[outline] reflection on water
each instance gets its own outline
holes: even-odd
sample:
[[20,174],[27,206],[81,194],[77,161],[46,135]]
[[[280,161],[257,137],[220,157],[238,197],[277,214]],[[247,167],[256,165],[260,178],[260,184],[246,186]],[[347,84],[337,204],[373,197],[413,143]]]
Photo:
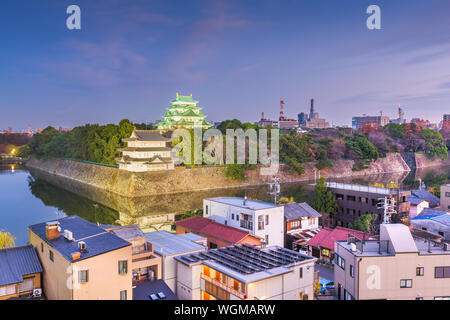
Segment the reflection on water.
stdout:
[[[0,191],[6,190],[8,181],[2,176],[6,173],[14,178],[18,184],[24,184],[28,186],[27,195],[22,195],[22,202],[40,201],[43,208],[54,208],[50,218],[45,214],[37,221],[38,217],[24,215],[22,221],[14,220],[14,224],[20,224],[24,230],[31,224],[55,218],[54,212],[60,211],[67,215],[77,215],[89,221],[104,224],[124,225],[131,224],[137,224],[146,232],[158,230],[171,230],[174,222],[177,217],[189,211],[201,209],[203,198],[223,196],[235,196],[242,197],[246,195],[250,198],[268,201],[272,200],[268,194],[265,186],[181,193],[169,195],[152,196],[137,198],[128,198],[85,185],[68,179],[59,177],[34,169],[27,169],[17,166],[0,167]],[[420,177],[428,187],[438,182],[443,183],[448,182],[450,177],[450,167],[446,168],[432,168],[415,172],[405,173],[375,175],[342,179],[329,179],[334,181],[370,185],[377,183],[386,184],[392,181],[400,184],[402,189],[416,188]],[[298,202],[307,201],[312,189],[311,182],[283,184],[281,190],[281,196],[291,198]],[[3,214],[10,215],[20,209],[18,203],[12,202],[8,205],[11,209]],[[0,230],[4,219],[0,214]],[[8,198],[0,198],[2,202],[8,202]]]

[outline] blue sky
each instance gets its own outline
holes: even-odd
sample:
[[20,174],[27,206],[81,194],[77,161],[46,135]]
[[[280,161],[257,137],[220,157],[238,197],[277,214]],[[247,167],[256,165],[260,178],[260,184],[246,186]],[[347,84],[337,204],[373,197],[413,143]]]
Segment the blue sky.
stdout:
[[[258,121],[262,111],[270,118],[277,118],[280,98],[285,99],[285,115],[292,117],[309,109],[309,99],[315,97],[317,112],[337,125],[351,124],[352,115],[383,113],[392,116],[396,115],[396,105],[404,106],[407,118],[418,117],[440,122],[443,113],[450,113],[450,2],[446,0],[370,0],[291,0],[189,1],[89,0],[53,1],[3,0],[0,13],[0,130],[10,126],[21,130],[29,124],[34,128],[48,125],[70,127],[87,123],[117,123],[122,117],[139,122],[159,120],[175,93],[191,94],[199,100],[209,121],[238,118],[244,121]],[[366,8],[372,4],[380,5],[382,12],[382,30],[371,31],[366,28]],[[72,4],[80,5],[82,13],[82,30],[71,31],[66,28],[66,8]]]

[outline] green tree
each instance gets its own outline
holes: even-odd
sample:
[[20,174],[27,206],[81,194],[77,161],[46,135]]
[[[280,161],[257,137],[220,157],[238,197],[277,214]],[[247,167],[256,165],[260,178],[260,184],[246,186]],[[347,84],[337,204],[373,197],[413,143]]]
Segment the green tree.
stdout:
[[4,231],[0,231],[0,249],[14,247],[15,245],[15,237],[12,236],[11,233]]
[[443,160],[448,159],[448,150],[445,142],[441,134],[435,130],[429,129],[423,129],[420,135],[420,137],[424,139],[426,144],[426,149],[425,151],[429,153],[431,157],[438,157]]
[[385,124],[384,128],[388,135],[392,137],[394,139],[400,139],[404,137],[405,133],[405,126],[404,124],[390,123],[386,125]]
[[333,215],[336,213],[339,208],[338,203],[331,191],[329,191],[326,183],[326,179],[322,176],[318,181],[314,188],[313,195],[312,207],[319,212],[328,214]]
[[376,219],[375,215],[370,214],[366,214],[357,218],[354,223],[349,225],[350,228],[356,230],[364,232],[371,232],[372,228],[372,222]]

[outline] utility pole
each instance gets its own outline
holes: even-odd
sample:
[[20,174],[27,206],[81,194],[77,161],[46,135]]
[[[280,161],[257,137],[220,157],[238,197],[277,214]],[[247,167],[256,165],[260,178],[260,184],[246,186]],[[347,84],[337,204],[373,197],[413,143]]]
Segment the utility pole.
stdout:
[[269,189],[268,194],[274,196],[274,203],[277,204],[277,197],[280,193],[280,179],[276,177],[274,177],[272,183],[268,183]]

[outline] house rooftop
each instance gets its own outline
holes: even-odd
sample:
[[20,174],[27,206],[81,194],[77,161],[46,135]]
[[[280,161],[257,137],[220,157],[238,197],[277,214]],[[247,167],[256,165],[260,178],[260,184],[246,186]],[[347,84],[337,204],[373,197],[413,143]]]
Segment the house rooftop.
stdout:
[[229,226],[219,223],[212,219],[205,218],[200,216],[195,216],[186,219],[174,222],[176,225],[183,227],[192,231],[215,237],[231,243],[236,243],[240,241],[250,234],[250,232],[245,230]]
[[144,234],[142,231],[139,227],[138,225],[128,225],[126,226],[114,226],[107,228],[103,228],[106,230],[111,232],[121,238],[125,240],[129,241],[142,238],[146,236]]
[[344,248],[356,256],[366,257],[381,256],[394,256],[399,253],[416,253],[420,255],[425,255],[436,254],[445,255],[450,254],[450,247],[448,244],[435,241],[430,237],[424,238],[416,235],[418,234],[411,231],[406,225],[400,224],[382,224],[380,227],[380,239],[376,240],[360,241],[362,240],[352,241],[337,241],[336,244]]
[[440,199],[429,192],[425,190],[412,190],[411,192],[413,196],[418,197],[416,198],[422,199],[428,201],[431,208],[433,208],[440,205]]
[[139,141],[152,141],[167,142],[171,140],[170,138],[167,138],[162,135],[159,130],[137,130],[135,129],[132,134],[130,138],[127,138],[121,139],[125,142],[138,140]]
[[148,242],[152,243],[154,247],[154,252],[162,256],[177,254],[205,249],[205,246],[196,242],[199,241],[206,240],[205,238],[191,233],[177,235],[167,231],[155,231],[153,232],[145,233],[145,236]]
[[213,198],[208,198],[204,200],[206,200],[213,201],[221,203],[238,207],[245,208],[253,210],[259,210],[272,208],[279,207],[279,205],[261,201],[247,199],[236,197],[217,197]]
[[[29,226],[29,229],[37,235],[44,241],[57,251],[66,259],[70,262],[78,261],[102,254],[128,246],[131,246],[131,243],[121,238],[114,234],[109,232],[97,225],[89,222],[77,216],[69,216],[56,221],[61,229],[61,236],[52,240],[48,240],[46,237],[46,222],[41,223]],[[73,236],[73,241],[66,240],[63,234],[64,229],[72,232]],[[86,242],[86,250],[82,252],[79,251],[77,243],[81,241]],[[72,259],[71,254],[74,252],[80,252],[80,258],[75,260]]]
[[293,219],[297,219],[305,217],[313,218],[322,216],[321,215],[321,214],[314,209],[308,204],[304,202],[305,203],[289,203],[284,205],[284,214],[285,218],[289,220]]
[[42,272],[44,271],[41,265],[36,252],[33,246],[29,245],[25,246],[3,249],[0,250],[0,286],[14,284],[22,282],[24,276]]
[[300,264],[306,262],[312,262],[317,259],[292,250],[287,249],[277,246],[273,246],[261,249],[257,247],[245,244],[231,246],[217,249],[213,249],[197,253],[178,256],[174,259],[184,264],[190,266],[200,264],[208,266],[244,283],[248,283],[291,272],[290,266]]
[[334,245],[335,241],[347,240],[350,235],[358,239],[369,239],[373,238],[373,235],[359,231],[338,226],[334,229],[326,228],[321,229],[312,239],[307,242],[308,246],[318,247],[322,247],[327,249],[334,250]]

